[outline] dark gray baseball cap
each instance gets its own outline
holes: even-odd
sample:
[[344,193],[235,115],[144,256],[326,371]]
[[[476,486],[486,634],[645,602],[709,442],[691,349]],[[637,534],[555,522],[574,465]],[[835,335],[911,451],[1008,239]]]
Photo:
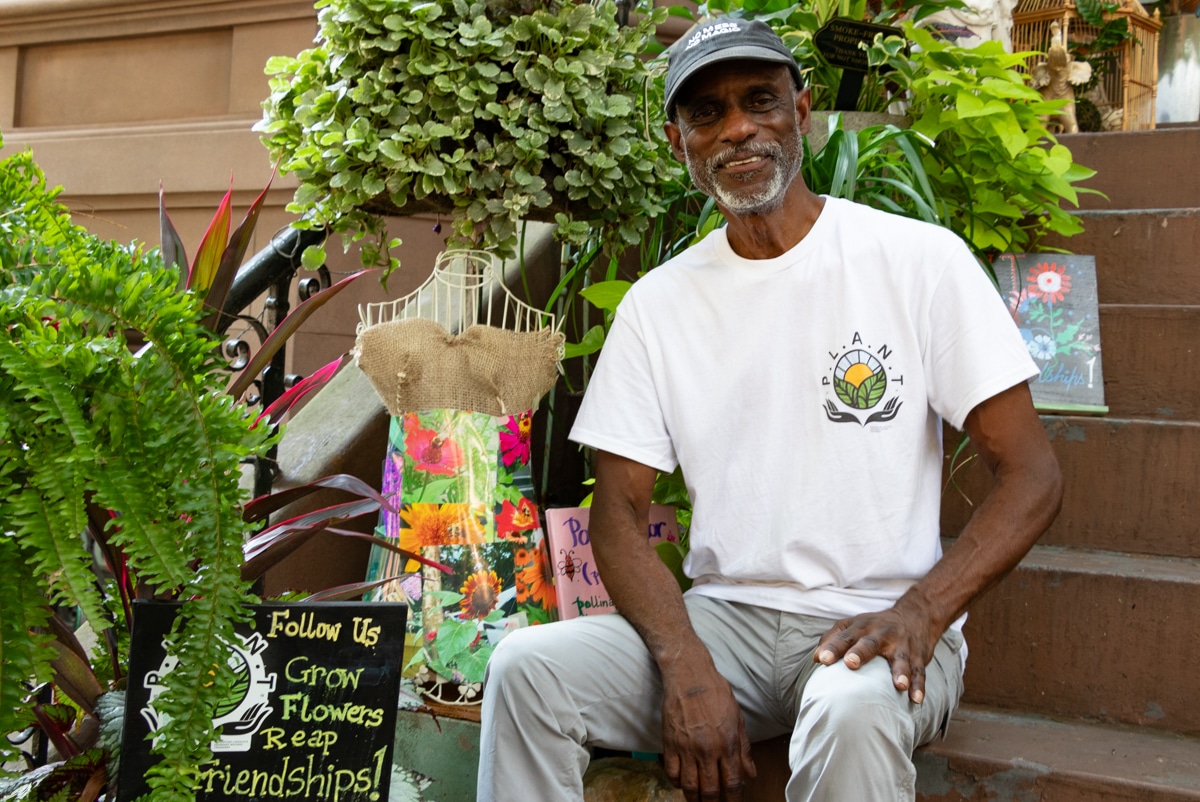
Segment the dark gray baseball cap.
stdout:
[[700,69],[722,61],[743,59],[764,61],[788,66],[797,87],[803,86],[798,66],[793,55],[780,38],[767,24],[761,21],[722,17],[696,26],[670,48],[668,59],[668,69],[665,86],[665,106],[669,118],[673,115],[673,109],[678,93],[687,80]]

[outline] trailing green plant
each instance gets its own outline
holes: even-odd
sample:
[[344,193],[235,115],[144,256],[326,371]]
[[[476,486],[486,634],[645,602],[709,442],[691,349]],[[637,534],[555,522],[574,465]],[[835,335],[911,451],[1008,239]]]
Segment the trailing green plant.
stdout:
[[[655,10],[629,29],[617,25],[615,3],[533,2],[385,0],[318,0],[320,27],[317,46],[296,56],[270,59],[271,91],[260,128],[267,146],[302,183],[289,209],[303,216],[302,226],[325,228],[363,242],[364,261],[396,263],[389,253],[399,240],[385,241],[382,214],[432,212],[451,218],[451,244],[487,247],[509,256],[517,243],[520,219],[553,219],[560,239],[578,245],[595,236],[603,243],[625,247],[638,242],[649,218],[662,211],[663,188],[677,171],[660,136],[661,104],[652,95],[649,67],[638,57],[666,10]],[[314,248],[305,260],[316,262],[323,255]]]
[[[895,25],[902,19],[918,22],[941,10],[963,8],[963,0],[808,0],[798,3],[787,0],[710,0],[697,6],[701,15],[721,15],[761,20],[771,25],[793,52],[812,94],[813,110],[833,110],[844,70],[832,65],[816,45],[814,37],[821,28],[835,18],[869,22],[879,25]],[[867,112],[884,112],[894,101],[895,86],[884,72],[877,69],[866,74],[855,110]]]
[[973,48],[961,48],[905,22],[905,36],[916,46],[907,54],[907,42],[899,37],[878,38],[867,54],[872,64],[887,64],[907,103],[913,129],[934,144],[922,156],[932,192],[942,206],[943,223],[956,232],[979,254],[1034,251],[1047,232],[1069,237],[1082,231],[1080,220],[1062,208],[1064,202],[1078,206],[1078,193],[1095,191],[1074,186],[1096,172],[1074,162],[1071,151],[1048,132],[1042,117],[1056,113],[1065,101],[1047,101],[1028,85],[1026,76],[1015,68],[1028,54],[1007,54],[999,42],[986,41]]

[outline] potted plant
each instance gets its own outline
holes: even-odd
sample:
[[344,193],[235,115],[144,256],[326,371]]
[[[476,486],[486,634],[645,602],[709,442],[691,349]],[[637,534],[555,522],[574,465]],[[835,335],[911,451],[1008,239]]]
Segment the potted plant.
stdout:
[[[452,246],[488,247],[505,257],[517,246],[519,220],[537,219],[555,222],[560,239],[577,245],[591,238],[623,248],[638,242],[649,218],[662,211],[665,186],[677,170],[659,134],[663,114],[652,90],[650,66],[639,57],[666,11],[658,8],[627,29],[618,24],[615,2],[579,3],[566,0],[455,0],[451,2],[320,0],[318,44],[296,56],[270,59],[271,91],[260,128],[269,149],[301,183],[290,210],[303,216],[303,224],[364,240],[363,255],[367,263],[385,259],[388,247],[381,218],[390,214],[433,213],[450,220]],[[322,255],[314,248],[307,258],[315,263]]]
[[[307,536],[353,514],[374,513],[384,503],[377,493],[345,477],[320,483],[367,497],[367,502],[310,515],[255,533],[255,520],[311,488],[296,489],[247,511],[242,464],[262,455],[278,439],[272,424],[299,397],[333,372],[327,369],[258,415],[237,400],[264,362],[296,325],[344,287],[353,277],[305,301],[264,344],[243,374],[230,383],[214,329],[226,290],[244,255],[263,196],[256,200],[233,235],[228,193],[190,264],[164,210],[164,252],[99,240],[74,224],[27,151],[0,160],[0,522],[0,568],[8,579],[0,622],[4,643],[0,691],[0,725],[7,734],[35,726],[51,741],[61,761],[15,783],[18,789],[40,782],[63,798],[95,799],[108,782],[107,759],[117,745],[97,737],[97,719],[120,720],[120,707],[102,694],[120,686],[127,667],[130,602],[137,597],[183,601],[169,651],[180,658],[157,708],[171,718],[156,746],[161,759],[149,781],[156,800],[191,799],[193,780],[214,736],[213,709],[229,691],[231,674],[223,669],[235,622],[246,620],[252,580]],[[99,641],[95,652],[85,648],[72,632],[74,617],[88,621]],[[5,760],[22,757],[7,739],[0,744]]]

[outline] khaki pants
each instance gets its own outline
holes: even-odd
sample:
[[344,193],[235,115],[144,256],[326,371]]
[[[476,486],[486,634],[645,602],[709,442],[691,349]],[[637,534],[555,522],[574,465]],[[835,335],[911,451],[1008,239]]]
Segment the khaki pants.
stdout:
[[[812,662],[818,641],[832,621],[696,596],[686,598],[691,624],[710,651],[719,672],[730,682],[752,742],[792,732],[789,757],[792,774],[786,800],[849,800],[867,802],[914,799],[916,780],[911,751],[942,731],[961,694],[960,632],[947,631],[927,669],[925,703],[916,706],[892,686],[889,663],[878,657],[854,672],[840,663],[826,667]],[[620,615],[603,615],[519,630],[503,640],[490,659],[483,698],[478,801],[535,800],[576,802],[583,799],[582,775],[589,763],[589,747],[661,753],[661,686],[658,672],[639,636]]]

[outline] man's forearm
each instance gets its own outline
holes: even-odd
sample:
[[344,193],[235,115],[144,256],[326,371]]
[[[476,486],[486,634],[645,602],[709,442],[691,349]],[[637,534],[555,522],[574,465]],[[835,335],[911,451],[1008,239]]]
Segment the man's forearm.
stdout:
[[994,585],[1015,567],[1053,521],[1058,511],[1062,492],[1061,477],[1051,453],[1026,455],[1028,464],[1016,469],[998,466],[993,488],[940,561],[897,602],[897,607],[917,606],[939,632],[943,631],[966,610],[969,603]]
[[1062,494],[1062,478],[1055,456],[1031,402],[1027,385],[1020,384],[979,405],[966,419],[965,428],[984,465],[994,474],[994,485],[942,560],[907,594],[908,602],[921,600],[934,620],[944,628],[962,614],[972,600],[991,587],[1016,566],[1058,515]]
[[691,626],[679,587],[673,575],[650,546],[647,539],[648,513],[621,501],[600,496],[593,507],[590,525],[593,551],[602,579],[618,610],[640,634],[660,670],[669,668],[683,655],[694,655],[696,649],[702,647]]

